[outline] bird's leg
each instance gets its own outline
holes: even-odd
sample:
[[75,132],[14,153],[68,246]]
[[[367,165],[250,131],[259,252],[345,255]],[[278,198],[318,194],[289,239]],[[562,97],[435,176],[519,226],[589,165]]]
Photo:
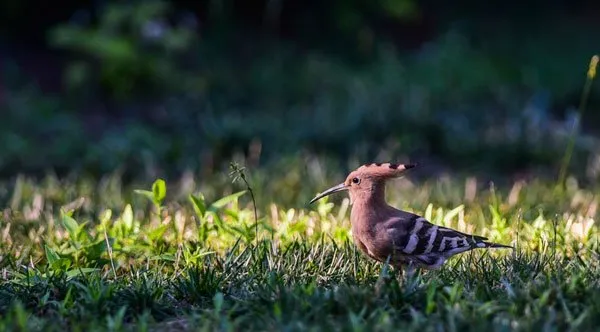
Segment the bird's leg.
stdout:
[[404,272],[403,268],[399,265],[395,266],[394,265],[394,270],[397,271],[398,278],[400,278],[400,280],[403,276]]
[[385,278],[379,277],[376,282],[374,286],[374,292],[377,298],[378,297],[384,292],[386,282]]
[[397,267],[388,264],[389,262],[390,261],[386,261],[386,262],[383,266],[380,274],[375,284],[375,293],[378,295],[384,290],[390,281],[391,280],[389,272],[390,267],[394,268],[395,271]]
[[414,278],[416,272],[416,268],[415,264],[411,261],[406,264],[403,265],[403,269],[399,267],[398,268],[399,272],[398,281],[399,285],[404,286],[408,285],[410,281]]
[[407,280],[410,279],[411,279],[414,277],[416,270],[416,268],[413,262],[412,261],[407,264],[406,272],[406,276]]
[[394,265],[394,270],[396,273],[396,279],[399,285],[401,285],[403,284],[404,270],[402,265]]

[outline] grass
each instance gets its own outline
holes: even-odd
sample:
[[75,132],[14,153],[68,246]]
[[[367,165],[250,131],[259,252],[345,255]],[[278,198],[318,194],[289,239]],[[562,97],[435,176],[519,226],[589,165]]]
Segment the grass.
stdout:
[[[24,177],[0,185],[0,202],[4,208],[0,218],[1,253],[0,326],[4,330],[92,331],[99,330],[156,331],[181,330],[333,330],[337,331],[438,330],[591,330],[600,323],[600,268],[597,257],[600,232],[594,222],[598,203],[597,188],[580,188],[572,178],[560,196],[551,190],[554,184],[536,180],[498,187],[450,177],[417,181],[408,177],[388,184],[388,198],[395,206],[423,214],[433,222],[490,237],[494,241],[516,245],[516,251],[475,251],[450,260],[440,271],[419,273],[407,279],[397,279],[394,271],[361,255],[352,244],[349,228],[349,205],[346,197],[325,199],[312,206],[275,203],[260,194],[272,172],[265,169],[245,170],[238,168],[234,175],[243,174],[256,194],[256,210],[245,183],[232,183],[227,173],[195,182],[168,180],[131,188],[121,186],[118,175],[95,181],[79,177],[59,179],[52,176],[37,180]],[[305,180],[308,187],[297,203],[342,178],[336,175],[327,181],[317,181],[312,167]],[[278,176],[268,182],[286,182],[285,177]]]
[[[597,166],[585,189],[567,174],[590,167],[581,155],[594,159],[597,138],[583,140],[578,128],[559,118],[551,105],[579,92],[579,59],[595,49],[583,35],[564,34],[563,43],[544,26],[544,39],[522,35],[516,45],[513,33],[502,39],[483,30],[479,43],[453,30],[440,36],[416,53],[400,55],[390,49],[363,69],[350,68],[323,54],[300,54],[293,49],[254,55],[251,65],[237,67],[219,51],[204,45],[200,58],[209,70],[177,72],[162,83],[176,87],[191,78],[203,87],[190,87],[193,98],[171,98],[139,111],[116,108],[124,114],[99,120],[82,116],[65,100],[44,95],[27,83],[17,84],[21,73],[5,70],[9,85],[2,111],[8,115],[0,131],[2,176],[19,172],[40,172],[50,165],[62,175],[36,178],[21,176],[0,183],[0,324],[2,330],[94,331],[99,330],[333,330],[338,331],[385,330],[591,330],[600,323],[597,206]],[[407,279],[397,279],[396,272],[361,255],[352,242],[349,222],[350,202],[342,196],[330,197],[310,206],[306,204],[314,194],[344,179],[342,167],[355,168],[360,161],[400,159],[407,155],[438,156],[448,168],[484,171],[487,179],[435,176],[425,168],[388,185],[388,199],[394,206],[419,213],[435,223],[486,236],[495,242],[513,244],[517,250],[473,251],[450,260],[440,271],[422,272]],[[545,180],[536,165],[546,165],[553,170],[562,148],[566,147],[558,183]],[[507,172],[533,169],[537,178],[511,183],[491,171]],[[582,116],[589,95],[595,96],[590,68],[578,114]],[[218,169],[224,160],[241,159],[249,168]],[[122,165],[124,172],[90,179],[81,174],[103,174]],[[149,119],[146,124],[133,116],[137,111]],[[183,171],[190,168],[203,171],[199,174]],[[147,181],[161,175],[167,180]],[[296,153],[304,158],[284,157]],[[78,175],[64,174],[77,169]],[[166,177],[181,173],[181,178]]]

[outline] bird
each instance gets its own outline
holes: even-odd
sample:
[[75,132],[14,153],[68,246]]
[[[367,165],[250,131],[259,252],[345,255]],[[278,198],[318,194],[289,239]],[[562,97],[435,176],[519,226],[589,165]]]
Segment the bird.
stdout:
[[326,196],[343,191],[349,191],[351,210],[351,228],[353,241],[360,251],[376,261],[385,262],[402,272],[403,268],[413,272],[417,268],[428,270],[439,270],[450,257],[475,249],[482,248],[515,248],[511,246],[490,242],[486,237],[464,233],[456,230],[431,223],[423,217],[413,213],[397,209],[389,205],[385,199],[385,187],[388,180],[399,177],[408,169],[414,168],[417,164],[400,164],[388,162],[365,164],[356,169],[348,174],[344,182],[330,188],[315,196],[309,203],[309,205]]

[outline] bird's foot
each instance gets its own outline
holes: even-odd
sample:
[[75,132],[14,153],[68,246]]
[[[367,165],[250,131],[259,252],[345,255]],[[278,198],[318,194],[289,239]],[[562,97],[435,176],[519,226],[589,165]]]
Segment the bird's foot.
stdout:
[[[399,275],[398,282],[401,287],[405,288],[410,287],[408,288],[415,286],[418,282],[420,278],[420,270],[417,269],[416,266],[411,263],[410,263],[405,266],[404,267],[404,273],[400,273]],[[403,270],[398,269],[401,271]]]
[[389,284],[393,279],[391,275],[389,270],[390,266],[385,264],[375,284],[375,292],[376,296],[378,296],[385,292],[386,289],[389,288]]

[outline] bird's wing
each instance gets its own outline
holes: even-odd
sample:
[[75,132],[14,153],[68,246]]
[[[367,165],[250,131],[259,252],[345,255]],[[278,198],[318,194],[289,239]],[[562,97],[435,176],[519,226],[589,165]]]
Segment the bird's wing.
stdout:
[[445,227],[432,224],[424,218],[420,216],[405,212],[397,217],[388,221],[385,226],[387,232],[394,244],[395,252],[402,256],[420,261],[423,265],[437,265],[443,263],[444,260],[456,254],[476,248],[482,248],[487,247],[486,238],[467,234]]

